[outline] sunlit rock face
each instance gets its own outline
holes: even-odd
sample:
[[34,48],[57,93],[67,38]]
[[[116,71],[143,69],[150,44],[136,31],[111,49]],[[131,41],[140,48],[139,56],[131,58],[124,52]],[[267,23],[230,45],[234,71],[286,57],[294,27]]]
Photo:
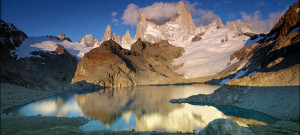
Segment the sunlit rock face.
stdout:
[[118,44],[112,40],[110,40],[102,43],[100,47],[94,49],[84,55],[83,59],[79,62],[74,78],[72,79],[72,83],[83,81],[99,86],[106,87],[124,87],[140,85],[151,84],[161,84],[182,82],[183,77],[179,74],[174,72],[176,66],[172,65],[173,59],[181,56],[184,51],[182,48],[173,46],[166,41],[162,41],[158,43],[153,44],[139,40],[132,45],[131,50],[124,49]]

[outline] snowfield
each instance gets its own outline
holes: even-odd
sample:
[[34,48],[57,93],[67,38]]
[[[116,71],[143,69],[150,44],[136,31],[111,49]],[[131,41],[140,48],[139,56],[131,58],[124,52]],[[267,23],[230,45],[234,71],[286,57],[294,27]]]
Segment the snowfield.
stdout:
[[41,51],[39,50],[47,51],[52,52],[50,51],[55,51],[55,50],[57,47],[57,45],[62,45],[68,52],[74,56],[79,60],[81,60],[85,53],[89,52],[89,51],[94,48],[88,47],[87,47],[79,43],[75,43],[67,41],[68,40],[61,41],[54,39],[49,39],[49,37],[29,37],[24,41],[22,45],[15,50],[15,54],[19,57],[17,58],[29,57],[33,56],[31,53],[31,52],[36,51]]
[[[205,34],[201,36],[202,38],[201,40],[196,42],[192,42],[183,46],[185,50],[183,56],[175,60],[173,64],[177,64],[184,63],[183,67],[177,70],[178,73],[184,74],[185,78],[189,78],[202,77],[206,76],[213,75],[223,70],[228,67],[227,64],[230,60],[231,55],[236,51],[244,47],[245,43],[249,38],[248,36],[238,36],[238,32],[236,30],[222,29],[217,29],[216,26],[213,26],[206,30],[205,29]],[[228,41],[224,41],[227,34]],[[223,38],[224,42],[220,42]]]

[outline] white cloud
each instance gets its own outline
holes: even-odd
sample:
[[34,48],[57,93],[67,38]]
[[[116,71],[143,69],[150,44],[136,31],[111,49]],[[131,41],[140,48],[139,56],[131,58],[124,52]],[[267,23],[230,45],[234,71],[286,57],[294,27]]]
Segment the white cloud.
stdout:
[[[125,10],[124,11],[122,18],[123,24],[128,24],[133,26],[137,24],[141,11],[149,21],[150,20],[151,20],[158,24],[162,24],[167,21],[171,18],[177,15],[177,3],[173,2],[155,2],[155,3],[149,6],[143,8],[139,8],[137,5],[133,4],[129,4]],[[214,12],[210,10],[198,9],[197,10],[196,5],[200,5],[200,3],[196,2],[195,3],[191,3],[188,1],[183,1],[188,9],[191,11],[194,21],[197,25],[202,24],[206,25],[212,21],[213,20],[218,18],[219,16],[214,13]]]
[[275,24],[277,23],[280,18],[284,13],[284,11],[282,12],[278,12],[270,13],[268,19],[264,20],[261,19],[261,15],[260,11],[256,11],[253,15],[250,15],[244,12],[239,13],[242,15],[242,21],[251,26],[255,32],[261,33],[265,33],[270,31]]
[[175,16],[176,16],[177,12],[177,6],[176,8],[177,3],[171,3],[165,2],[167,3],[161,2],[155,2],[155,3],[149,6],[143,8],[139,8],[137,5],[133,4],[129,4],[125,10],[123,16],[122,15],[123,24],[136,25],[137,23],[141,12],[144,14],[147,19],[152,21],[158,24],[162,24],[167,21],[169,21],[169,19]]
[[120,21],[117,19],[112,19],[113,24],[114,23],[118,23]]
[[138,6],[134,4],[129,4],[125,10],[124,11],[123,15],[121,19],[123,20],[123,24],[128,24],[133,26],[137,24],[139,17],[140,12]]
[[112,12],[111,15],[113,17],[115,17],[117,14],[117,12]]
[[144,8],[141,8],[141,11],[145,16],[148,20],[151,20],[158,24],[163,24],[165,22],[169,21],[169,19],[176,16],[177,14],[177,3],[170,3],[156,2],[152,5]]

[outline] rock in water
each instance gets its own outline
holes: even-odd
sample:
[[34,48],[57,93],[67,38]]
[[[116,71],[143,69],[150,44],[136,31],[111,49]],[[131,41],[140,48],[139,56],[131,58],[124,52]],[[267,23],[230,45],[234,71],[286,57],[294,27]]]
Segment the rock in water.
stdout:
[[231,119],[216,119],[211,122],[202,130],[197,134],[202,135],[253,135],[253,133],[249,130],[239,126],[238,124]]
[[94,49],[84,55],[83,59],[79,62],[74,78],[72,79],[72,83],[75,83],[83,81],[93,84],[97,86],[108,87],[124,87],[140,85],[151,84],[158,84],[173,83],[181,81],[183,79],[181,75],[174,72],[175,68],[176,67],[171,64],[174,58],[181,56],[184,51],[183,48],[171,46],[167,41],[163,41],[155,44],[152,44],[148,42],[144,42],[139,39],[137,42],[132,45],[131,50],[124,49],[118,44],[112,40],[109,40],[102,43],[100,47]]

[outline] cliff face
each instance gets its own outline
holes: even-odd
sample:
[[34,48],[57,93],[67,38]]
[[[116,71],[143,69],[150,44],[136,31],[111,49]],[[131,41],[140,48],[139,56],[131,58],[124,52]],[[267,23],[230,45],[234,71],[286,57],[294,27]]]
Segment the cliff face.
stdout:
[[171,65],[174,58],[179,57],[183,52],[183,48],[175,47],[169,44],[166,41],[154,44],[148,42],[144,42],[139,39],[137,42],[132,45],[131,50],[124,49],[118,44],[112,40],[106,41],[102,43],[100,47],[96,48],[85,54],[84,58],[79,62],[74,78],[72,79],[72,83],[80,82],[84,81],[98,86],[107,87],[124,87],[148,84],[175,83],[175,81],[180,81],[182,77],[178,74],[172,71],[175,67]]

